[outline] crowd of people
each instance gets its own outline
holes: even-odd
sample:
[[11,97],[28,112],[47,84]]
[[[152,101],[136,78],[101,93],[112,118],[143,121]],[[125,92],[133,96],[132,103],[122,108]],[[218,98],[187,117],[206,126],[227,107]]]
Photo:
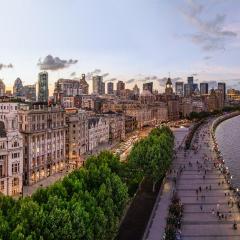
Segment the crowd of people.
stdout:
[[[199,186],[196,186],[195,193],[197,202],[199,202],[199,207],[201,212],[208,213],[216,216],[216,219],[220,221],[225,221],[229,220],[233,222],[233,229],[237,229],[237,224],[234,218],[234,207],[237,207],[236,195],[229,184],[229,173],[224,166],[224,161],[221,157],[217,148],[216,143],[213,132],[211,130],[211,121],[206,128],[206,126],[201,127],[196,131],[195,136],[193,140],[192,145],[190,150],[184,150],[184,158],[187,160],[186,167],[185,164],[180,165],[178,171],[174,170],[174,175],[173,180],[176,187],[178,179],[183,171],[188,165],[188,169],[196,169],[199,175],[202,177],[203,181]],[[225,189],[223,197],[227,199],[227,207],[222,204],[222,207],[219,201],[214,208],[208,209],[207,198],[211,196],[210,192],[214,190],[219,187],[221,189]],[[210,184],[208,180],[209,175],[213,173],[216,169],[219,172],[217,186]],[[193,159],[198,159],[194,161]]]

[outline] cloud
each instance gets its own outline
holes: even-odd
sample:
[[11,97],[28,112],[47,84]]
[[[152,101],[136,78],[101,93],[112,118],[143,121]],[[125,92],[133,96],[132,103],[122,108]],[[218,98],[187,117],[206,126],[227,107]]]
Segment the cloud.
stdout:
[[151,76],[151,80],[157,80],[158,77],[156,76]]
[[101,73],[101,69],[94,69],[96,70],[92,71],[92,74],[100,74]]
[[2,70],[4,68],[13,68],[13,64],[9,63],[10,64],[6,64],[0,63],[0,70]]
[[79,61],[77,60],[70,59],[68,60],[63,60],[58,57],[54,57],[51,55],[47,55],[42,62],[40,58],[39,61],[37,65],[39,66],[41,70],[50,70],[55,71],[69,67],[69,66],[77,63]]
[[99,75],[101,73],[101,69],[94,69],[92,72],[88,72],[86,75],[86,79],[89,80],[91,80],[94,75]]
[[71,77],[75,77],[76,76],[76,72],[72,72],[70,75]]
[[129,84],[135,81],[135,79],[133,78],[128,80],[127,79],[126,83]]
[[190,37],[191,41],[197,45],[199,45],[204,51],[208,51],[225,50],[225,46],[227,41],[233,39],[237,36],[237,32],[226,28],[225,24],[226,14],[216,14],[211,20],[203,19],[203,15],[206,15],[204,11],[205,10],[205,6],[193,0],[188,0],[187,3],[186,8],[182,10],[182,12],[186,18],[188,22],[194,26],[196,30],[196,32],[192,34],[187,35],[187,37]]
[[209,60],[213,57],[209,56],[206,56],[202,59],[207,60]]
[[109,74],[110,73],[105,73],[103,74],[102,75],[103,79],[104,78],[108,76]]

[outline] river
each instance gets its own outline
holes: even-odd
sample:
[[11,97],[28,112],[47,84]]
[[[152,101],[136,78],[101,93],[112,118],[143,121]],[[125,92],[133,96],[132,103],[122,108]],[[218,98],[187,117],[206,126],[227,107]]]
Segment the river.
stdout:
[[240,116],[236,116],[221,123],[217,128],[215,134],[217,141],[218,144],[224,160],[225,160],[225,165],[228,167],[231,174],[233,176],[232,181],[233,186],[240,188]]

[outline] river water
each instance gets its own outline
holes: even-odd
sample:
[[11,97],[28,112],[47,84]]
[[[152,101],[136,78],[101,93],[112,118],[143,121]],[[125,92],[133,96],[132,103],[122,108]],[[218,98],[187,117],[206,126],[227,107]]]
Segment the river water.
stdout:
[[217,127],[215,135],[221,152],[224,160],[225,160],[225,164],[229,169],[232,176],[233,176],[232,181],[233,186],[240,188],[240,116],[238,116],[227,120],[223,122]]

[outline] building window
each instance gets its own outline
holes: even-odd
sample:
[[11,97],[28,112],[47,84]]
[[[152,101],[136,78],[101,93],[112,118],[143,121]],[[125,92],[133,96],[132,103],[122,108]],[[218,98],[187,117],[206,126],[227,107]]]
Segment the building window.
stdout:
[[18,163],[13,163],[12,166],[12,173],[15,174],[19,173],[20,164]]
[[3,191],[4,191],[4,181],[1,181],[0,186],[0,190]]
[[12,159],[17,158],[21,157],[20,156],[20,153],[18,152],[16,153],[12,153]]
[[0,177],[3,177],[4,176],[3,169],[3,165],[0,165]]
[[12,187],[14,187],[19,186],[19,178],[14,178],[12,182]]

